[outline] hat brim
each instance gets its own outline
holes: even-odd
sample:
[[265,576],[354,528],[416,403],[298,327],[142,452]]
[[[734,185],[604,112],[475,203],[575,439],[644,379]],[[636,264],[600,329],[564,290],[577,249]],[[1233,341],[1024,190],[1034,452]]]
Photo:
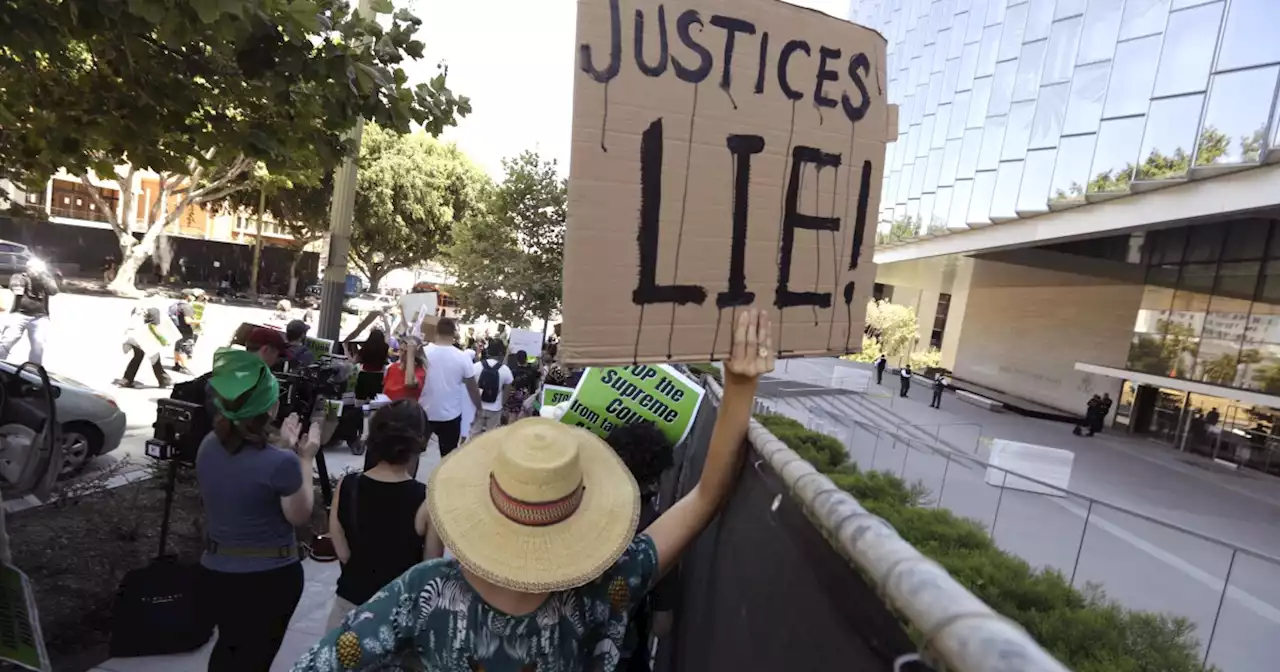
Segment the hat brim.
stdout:
[[[525,526],[512,521],[500,513],[490,498],[490,470],[504,441],[515,438],[512,425],[487,432],[471,440],[445,458],[431,476],[428,487],[428,509],[437,534],[464,567],[484,579],[505,588],[532,593],[564,590],[584,585],[599,577],[619,558],[634,538],[639,518],[639,489],[625,465],[604,441],[584,429],[562,425],[566,438],[577,442],[584,487],[582,502],[574,514],[563,522],[545,526]],[[520,423],[554,421],[531,417]]]

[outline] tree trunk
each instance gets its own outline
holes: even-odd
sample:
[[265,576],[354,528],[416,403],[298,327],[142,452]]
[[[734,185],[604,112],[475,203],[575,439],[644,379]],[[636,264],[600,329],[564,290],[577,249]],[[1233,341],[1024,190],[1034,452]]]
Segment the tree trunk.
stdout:
[[149,250],[143,248],[142,244],[136,241],[130,236],[120,236],[121,262],[116,272],[115,278],[108,284],[107,289],[113,293],[125,295],[136,295],[138,291],[135,286],[136,274],[141,265],[150,254]]
[[259,280],[259,270],[261,263],[261,255],[263,240],[263,220],[266,196],[264,187],[260,187],[260,193],[259,206],[257,214],[255,243],[249,293],[251,298],[257,298],[258,294]]
[[290,263],[288,291],[287,295],[290,299],[296,296],[297,284],[298,279],[297,274],[298,265],[303,256],[303,248],[298,248],[294,250],[292,259]]
[[377,293],[379,284],[381,280],[385,276],[386,272],[383,268],[377,265],[371,265],[368,273],[369,287],[368,291],[371,293]]

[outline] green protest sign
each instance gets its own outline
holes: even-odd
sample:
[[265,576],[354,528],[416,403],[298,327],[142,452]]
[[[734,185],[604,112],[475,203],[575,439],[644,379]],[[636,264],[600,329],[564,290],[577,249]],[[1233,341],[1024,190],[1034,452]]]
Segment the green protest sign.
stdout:
[[654,422],[674,444],[680,443],[687,434],[700,404],[704,391],[668,365],[637,365],[625,367],[589,368],[583,375],[570,402],[570,407],[562,417],[561,422],[586,428],[604,438],[616,426],[648,420]]
[[0,565],[0,661],[12,663],[29,670],[44,672],[52,669],[39,627],[39,619],[30,582],[25,574],[13,567]]
[[549,384],[543,386],[541,402],[542,406],[553,406],[566,401],[570,400],[574,392],[575,388],[571,387],[558,386]]
[[317,361],[333,353],[333,340],[307,336],[304,341],[307,348],[313,355]]

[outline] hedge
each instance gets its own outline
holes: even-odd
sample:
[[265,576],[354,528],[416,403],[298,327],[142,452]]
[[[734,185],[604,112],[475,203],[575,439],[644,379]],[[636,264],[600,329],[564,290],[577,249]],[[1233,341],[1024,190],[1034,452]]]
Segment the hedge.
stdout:
[[782,416],[764,413],[756,418],[784,443],[832,479],[835,485],[855,497],[866,509],[884,518],[904,539],[943,567],[960,583],[996,611],[1022,625],[1046,650],[1076,672],[1197,672],[1201,670],[1198,642],[1193,634],[1194,626],[1185,618],[1126,609],[1110,599],[1097,587],[1089,584],[1082,591],[1073,588],[1063,574],[1053,569],[1035,569],[1023,560],[998,548],[980,523],[956,516],[946,509],[924,508],[929,492],[919,484],[910,485],[888,472],[866,472],[845,461],[845,449],[836,439],[804,428],[799,422]]

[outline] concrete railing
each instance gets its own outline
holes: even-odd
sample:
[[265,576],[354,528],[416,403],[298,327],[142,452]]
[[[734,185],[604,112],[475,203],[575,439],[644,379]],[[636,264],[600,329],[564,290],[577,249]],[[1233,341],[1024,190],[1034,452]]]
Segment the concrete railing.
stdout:
[[[901,538],[887,522],[866,510],[856,499],[844,491],[753,419],[747,438],[758,459],[757,467],[766,467],[775,473],[808,519],[839,555],[871,581],[890,607],[923,636],[920,642],[922,659],[940,664],[934,667],[961,672],[986,672],[993,670],[1028,672],[1066,672],[1067,668],[1040,647],[1023,628],[994,611],[955,580],[944,569]],[[723,389],[713,380],[704,376],[704,385],[718,406]]]

